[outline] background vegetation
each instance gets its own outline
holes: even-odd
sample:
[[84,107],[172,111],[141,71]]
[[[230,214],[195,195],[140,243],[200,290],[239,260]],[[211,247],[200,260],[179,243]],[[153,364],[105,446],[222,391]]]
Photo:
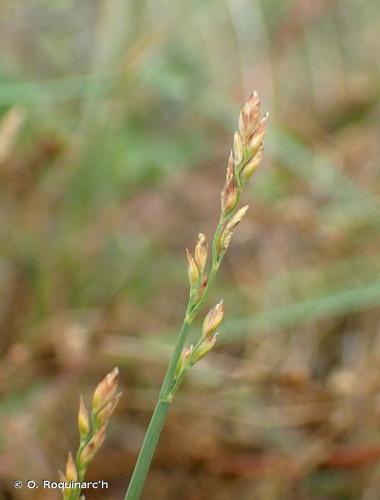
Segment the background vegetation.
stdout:
[[2,0],[0,4],[0,277],[0,481],[0,499],[56,499],[60,495],[47,490],[13,490],[13,479],[54,479],[77,442],[76,415],[80,391],[88,395],[114,364],[120,367],[124,394],[110,427],[106,443],[89,470],[89,479],[108,479],[110,490],[88,493],[88,499],[120,499],[125,491],[182,315],[188,291],[184,247],[192,247],[199,230],[210,236],[217,220],[227,158],[239,108],[254,87],[271,115],[265,160],[244,197],[252,208],[239,228],[210,299],[210,305],[224,297],[226,316],[218,349],[191,372],[173,405],[143,498],[161,500],[377,499],[380,486],[380,182],[379,101],[380,89],[379,42],[380,18],[377,0],[191,0],[29,0]]

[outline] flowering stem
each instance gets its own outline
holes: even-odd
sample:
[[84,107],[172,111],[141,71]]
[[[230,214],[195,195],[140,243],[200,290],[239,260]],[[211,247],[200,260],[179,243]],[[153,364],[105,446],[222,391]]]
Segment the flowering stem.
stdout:
[[172,356],[160,390],[160,394],[142,445],[125,497],[125,500],[139,500],[151,462],[164,424],[173,395],[173,391],[175,382],[175,371],[187,338],[191,324],[194,320],[200,308],[206,299],[208,290],[215,274],[215,271],[210,273],[208,283],[201,300],[191,312],[191,300],[189,299],[184,320],[180,331],[175,349]]
[[[169,408],[169,406],[179,384],[175,381],[175,371],[188,336],[190,327],[207,298],[209,290],[213,282],[220,264],[213,257],[212,265],[206,287],[200,300],[193,308],[191,299],[190,297],[186,310],[185,318],[180,331],[175,349],[172,356],[160,390],[160,394],[149,424],[127,491],[124,500],[138,500],[143,489],[147,474],[149,470]],[[223,225],[223,218],[221,218],[216,230],[213,242],[213,255],[216,255],[216,244]]]
[[205,267],[207,259],[207,243],[204,234],[199,235],[194,257],[187,251],[190,293],[184,320],[180,331],[177,342],[161,387],[158,400],[143,442],[124,500],[139,500],[171,402],[184,377],[186,371],[204,356],[214,345],[217,334],[215,330],[221,322],[223,315],[222,301],[209,312],[204,321],[202,335],[196,345],[184,350],[190,327],[207,299],[208,293],[228,247],[234,229],[244,215],[248,207],[239,208],[239,203],[244,184],[252,174],[262,157],[263,143],[267,117],[260,119],[260,103],[256,93],[254,93],[241,112],[239,120],[239,132],[235,132],[233,149],[231,153],[227,169],[226,183],[221,196],[222,205],[220,218],[216,228],[212,244],[211,267],[208,279],[205,273]]

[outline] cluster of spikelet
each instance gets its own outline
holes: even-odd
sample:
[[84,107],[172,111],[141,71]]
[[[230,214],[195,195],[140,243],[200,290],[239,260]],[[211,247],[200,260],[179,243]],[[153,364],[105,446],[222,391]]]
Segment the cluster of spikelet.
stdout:
[[[241,111],[239,118],[239,130],[235,132],[233,144],[228,163],[225,184],[221,194],[221,216],[214,237],[212,247],[212,259],[210,273],[208,277],[205,270],[207,264],[208,250],[207,240],[204,234],[199,234],[197,243],[195,247],[194,256],[187,250],[188,268],[188,273],[190,285],[190,297],[187,317],[190,324],[193,320],[200,306],[203,302],[211,280],[218,269],[231,240],[234,229],[244,216],[249,206],[239,207],[239,202],[244,186],[262,160],[264,148],[263,144],[268,115],[261,117],[260,110],[260,101],[255,91]],[[177,364],[175,389],[177,387],[185,372],[188,369],[205,356],[213,347],[217,338],[217,329],[223,318],[223,303],[219,302],[207,315],[203,324],[202,335],[196,345],[184,348]]]
[[121,394],[117,392],[119,371],[115,367],[98,385],[94,393],[92,403],[91,413],[87,410],[82,395],[80,398],[80,404],[78,416],[78,427],[80,439],[79,447],[77,452],[75,458],[69,453],[67,461],[65,474],[60,473],[60,479],[68,486],[62,489],[63,500],[75,500],[82,498],[80,486],[72,486],[73,483],[81,483],[84,479],[87,467],[105,440],[107,426],[110,418],[117,404]]

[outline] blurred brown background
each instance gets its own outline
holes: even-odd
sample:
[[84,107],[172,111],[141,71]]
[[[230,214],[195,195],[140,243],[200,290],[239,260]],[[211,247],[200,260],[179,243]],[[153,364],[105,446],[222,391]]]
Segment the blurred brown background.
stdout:
[[237,232],[208,304],[224,298],[226,318],[216,351],[192,370],[173,405],[143,496],[144,500],[248,500],[297,499],[376,500],[380,498],[380,175],[379,106],[380,84],[379,44],[380,18],[378,0],[162,0],[1,0],[0,7],[0,331],[0,500],[59,499],[57,491],[13,489],[13,479],[56,479],[69,451],[77,447],[76,414],[81,391],[88,399],[97,382],[117,363],[121,371],[123,397],[109,429],[107,441],[89,470],[88,479],[108,479],[111,489],[86,494],[89,500],[122,499],[183,314],[188,291],[184,249],[193,245],[199,230],[211,237],[217,220],[227,158],[240,106],[255,87],[271,117],[264,162],[244,196],[251,209]]

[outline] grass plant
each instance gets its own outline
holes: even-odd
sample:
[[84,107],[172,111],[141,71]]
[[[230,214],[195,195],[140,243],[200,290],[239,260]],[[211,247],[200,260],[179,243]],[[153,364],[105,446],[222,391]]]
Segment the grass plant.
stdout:
[[189,288],[189,297],[182,325],[173,354],[161,387],[158,400],[147,431],[124,500],[138,500],[141,495],[149,468],[171,403],[176,392],[180,386],[187,371],[207,354],[215,345],[218,334],[217,329],[222,321],[224,312],[222,301],[212,308],[205,317],[201,334],[195,345],[186,346],[189,330],[206,301],[208,293],[231,241],[234,229],[246,213],[248,206],[240,207],[240,199],[245,185],[261,161],[263,154],[263,143],[268,115],[261,117],[260,108],[260,100],[254,92],[241,111],[239,119],[239,130],[235,132],[233,145],[228,162],[225,184],[221,194],[221,215],[212,241],[210,270],[207,274],[208,247],[206,236],[200,232],[193,256],[187,249]]
[[[195,345],[186,346],[189,330],[206,301],[208,293],[231,241],[234,230],[246,213],[248,206],[240,207],[240,198],[246,183],[262,160],[263,152],[263,143],[268,115],[262,117],[260,111],[260,101],[255,91],[241,111],[239,118],[239,130],[235,132],[232,149],[229,157],[225,184],[221,194],[221,215],[212,241],[210,269],[207,273],[208,253],[208,243],[205,235],[200,232],[193,254],[186,250],[188,264],[189,296],[183,321],[176,345],[160,390],[159,397],[148,428],[124,500],[136,500],[140,498],[170,405],[188,370],[203,358],[215,345],[218,334],[217,330],[222,321],[224,313],[223,300],[215,305],[204,318],[201,335]],[[120,396],[117,392],[118,369],[114,368],[98,386],[94,394],[90,416],[81,397],[78,421],[80,444],[75,458],[69,453],[66,468],[66,474],[61,477],[64,482],[83,482],[88,465],[104,441],[107,424]],[[63,490],[63,500],[77,500],[82,497],[80,487],[68,487]]]

